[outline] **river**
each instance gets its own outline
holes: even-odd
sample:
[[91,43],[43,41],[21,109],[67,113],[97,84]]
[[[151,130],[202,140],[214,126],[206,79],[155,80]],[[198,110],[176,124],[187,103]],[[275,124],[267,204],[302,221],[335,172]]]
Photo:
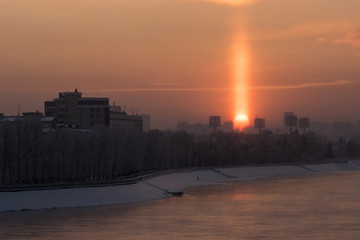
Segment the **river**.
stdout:
[[177,197],[149,202],[126,204],[110,206],[28,211],[18,212],[6,212],[0,213],[0,239],[153,239],[272,239],[276,240],[285,239],[327,240],[336,239],[360,239],[360,170],[344,172],[281,177],[194,187],[187,189],[182,197]]

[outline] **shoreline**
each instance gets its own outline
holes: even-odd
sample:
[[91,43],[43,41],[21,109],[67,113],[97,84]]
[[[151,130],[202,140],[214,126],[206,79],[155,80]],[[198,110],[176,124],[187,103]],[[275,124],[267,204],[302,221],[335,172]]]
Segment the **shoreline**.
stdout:
[[[82,182],[60,183],[39,184],[11,185],[0,186],[0,192],[19,192],[23,191],[44,190],[69,189],[67,188],[80,188],[103,187],[110,186],[129,185],[138,183],[142,181],[161,176],[176,173],[184,173],[189,172],[206,170],[213,169],[221,169],[234,168],[274,166],[298,166],[322,164],[338,163],[342,163],[354,160],[356,161],[358,159],[346,159],[340,158],[342,159],[319,161],[307,162],[285,163],[264,164],[242,165],[227,165],[219,166],[197,167],[193,167],[177,169],[161,170],[156,170],[148,172],[131,174],[132,175],[125,175],[118,179],[112,180],[106,180],[94,181]],[[353,163],[360,166],[360,160],[359,163]],[[314,171],[309,169],[307,170]]]
[[183,169],[158,173],[142,179],[135,183],[118,185],[75,187],[56,189],[48,189],[5,192],[0,192],[0,212],[64,208],[97,206],[119,204],[142,202],[163,199],[178,195],[185,189],[189,187],[203,185],[210,185],[219,183],[252,180],[277,176],[285,176],[335,172],[340,171],[360,170],[360,159],[344,160],[340,159],[332,161],[311,163],[268,165],[237,166],[188,169]]

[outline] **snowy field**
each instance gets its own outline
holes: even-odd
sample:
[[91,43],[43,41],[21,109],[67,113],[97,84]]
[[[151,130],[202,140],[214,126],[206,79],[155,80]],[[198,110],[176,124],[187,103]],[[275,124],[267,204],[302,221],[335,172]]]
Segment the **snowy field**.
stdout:
[[12,211],[36,209],[46,209],[70,207],[76,207],[95,206],[147,201],[171,197],[173,192],[180,192],[189,187],[199,185],[207,185],[226,182],[246,180],[276,176],[280,176],[315,173],[324,173],[329,172],[360,169],[360,160],[352,160],[350,161],[325,163],[321,164],[291,165],[267,166],[251,166],[224,168],[204,169],[197,171],[193,171],[173,173],[152,178],[135,184],[127,185],[96,187],[89,187],[46,190],[37,190],[14,192],[0,192],[0,211]]

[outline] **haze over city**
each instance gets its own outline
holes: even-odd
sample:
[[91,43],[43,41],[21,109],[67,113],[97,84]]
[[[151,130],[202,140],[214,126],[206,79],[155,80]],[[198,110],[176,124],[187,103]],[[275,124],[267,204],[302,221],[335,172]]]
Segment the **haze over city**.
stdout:
[[360,114],[355,103],[360,100],[359,90],[360,86],[360,18],[358,11],[360,4],[359,0],[319,0],[315,1],[261,0],[255,1],[247,0],[191,0],[85,1],[47,1],[43,0],[25,1],[0,0],[0,77],[1,81],[0,98],[0,111],[8,115],[18,114],[18,103],[23,111],[43,110],[44,101],[55,97],[58,92],[80,90],[87,96],[107,97],[118,104],[152,115],[152,127],[164,129],[176,125],[179,120],[194,122],[206,122],[209,115],[221,115],[224,121],[233,120],[240,115],[244,122],[247,116],[251,121],[256,115],[266,117],[268,127],[281,125],[283,111],[293,111],[302,116],[309,116],[313,121],[360,120]]
[[279,240],[360,239],[360,112],[357,105],[360,100],[360,0],[44,0],[0,0],[0,239],[55,240],[73,239],[180,240],[240,240],[256,239]]

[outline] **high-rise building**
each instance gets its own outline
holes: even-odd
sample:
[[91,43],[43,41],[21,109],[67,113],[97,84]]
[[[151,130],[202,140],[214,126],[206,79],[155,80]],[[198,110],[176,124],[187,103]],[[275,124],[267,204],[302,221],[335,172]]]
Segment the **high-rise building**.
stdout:
[[60,92],[58,98],[56,98],[52,101],[46,101],[44,105],[45,109],[45,115],[48,116],[55,117],[58,123],[73,125],[77,126],[81,128],[90,128],[96,125],[105,126],[105,127],[109,126],[110,122],[109,113],[110,106],[109,105],[109,98],[82,98],[82,93],[77,91],[77,89],[73,92]]
[[219,116],[209,116],[209,126],[211,129],[212,127],[215,134],[216,132],[216,128],[220,127],[221,125],[221,117]]
[[293,127],[297,127],[298,123],[298,119],[296,115],[295,116],[293,112],[285,112],[284,115],[284,127],[290,127],[290,134],[293,134]]
[[298,119],[298,122],[299,128],[303,129],[303,133],[305,133],[306,129],[308,129],[310,126],[310,118],[306,117],[302,117]]

